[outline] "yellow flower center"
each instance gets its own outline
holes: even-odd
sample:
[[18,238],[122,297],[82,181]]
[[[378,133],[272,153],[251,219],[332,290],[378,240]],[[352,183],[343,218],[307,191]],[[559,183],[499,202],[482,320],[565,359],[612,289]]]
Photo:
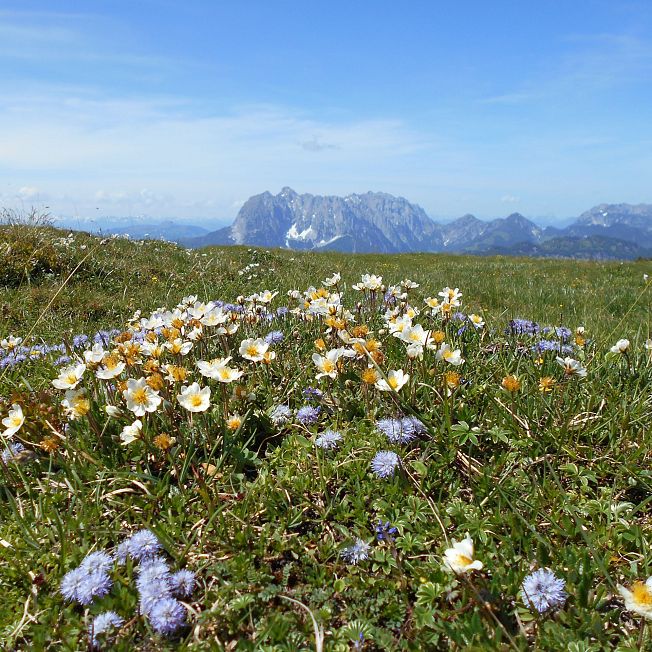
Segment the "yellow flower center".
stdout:
[[147,404],[147,394],[145,388],[138,388],[133,392],[132,399],[134,403],[141,405]]
[[258,349],[256,345],[249,345],[247,348],[247,354],[251,357],[255,357],[259,355],[259,353]]
[[202,405],[202,398],[199,394],[191,395],[190,402],[193,407],[198,407]]
[[648,607],[652,607],[652,593],[645,583],[639,582],[635,582],[632,586],[631,590],[633,595],[634,600],[638,605]]

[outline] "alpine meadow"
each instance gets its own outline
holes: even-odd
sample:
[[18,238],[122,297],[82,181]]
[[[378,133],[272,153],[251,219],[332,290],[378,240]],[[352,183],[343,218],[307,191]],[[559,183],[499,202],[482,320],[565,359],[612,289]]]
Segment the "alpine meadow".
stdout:
[[432,254],[362,255],[228,247],[191,250],[164,242],[107,238],[17,223],[2,227],[2,452],[1,523],[2,639],[7,649],[439,650],[448,649],[634,650],[650,644],[646,620],[652,613],[649,503],[652,487],[649,463],[652,357],[649,262],[609,263]]

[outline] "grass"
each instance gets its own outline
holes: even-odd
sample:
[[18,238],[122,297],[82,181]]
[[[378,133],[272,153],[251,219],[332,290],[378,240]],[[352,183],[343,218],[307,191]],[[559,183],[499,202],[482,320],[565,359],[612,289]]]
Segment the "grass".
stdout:
[[[211,387],[211,408],[190,414],[177,401],[182,383],[161,382],[147,358],[129,360],[127,334],[110,344],[130,364],[115,381],[102,381],[88,368],[80,384],[86,391],[81,417],[71,419],[61,403],[65,393],[50,384],[62,369],[54,363],[60,350],[0,370],[1,417],[17,402],[23,409],[26,421],[13,438],[26,446],[19,459],[0,465],[1,638],[8,649],[86,650],[91,616],[112,608],[126,620],[106,649],[345,650],[504,649],[633,650],[652,643],[639,615],[626,610],[617,587],[652,575],[649,508],[652,492],[649,454],[652,365],[645,342],[650,336],[650,287],[641,280],[650,263],[615,263],[429,255],[361,256],[224,248],[190,251],[162,242],[145,243],[13,226],[0,231],[5,286],[0,297],[3,336],[29,337],[28,347],[63,343],[67,356],[84,355],[73,336],[109,328],[125,332],[135,310],[145,317],[162,306],[172,309],[186,296],[231,302],[267,289],[280,291],[269,308],[304,305],[287,297],[287,290],[317,287],[337,270],[342,274],[343,303],[356,321],[338,313],[346,323],[295,315],[263,319],[268,306],[234,318],[239,330],[222,336],[210,325],[185,357],[165,350],[159,360],[187,368],[188,381]],[[147,527],[158,536],[171,569],[187,568],[196,573],[198,586],[186,603],[188,625],[171,636],[162,636],[138,610],[136,562],[112,569],[112,592],[87,607],[65,601],[58,590],[63,576],[93,550],[114,550],[129,534]],[[390,334],[377,297],[351,289],[364,273],[379,274],[388,286],[409,278],[421,285],[409,293],[409,303],[422,311],[412,321],[438,332],[466,361],[456,368],[426,349],[422,360],[406,357],[406,344]],[[341,359],[336,379],[315,379],[314,353],[345,346],[337,330],[364,325],[381,344],[382,355]],[[514,317],[571,329],[569,354],[587,368],[586,378],[565,375],[555,351],[531,352],[542,336],[508,330]],[[136,419],[111,383],[147,376],[166,402],[143,418],[142,437],[125,446],[120,433]],[[519,586],[530,570],[549,566],[565,583],[568,599],[560,609],[540,616],[525,605]],[[427,313],[425,301],[449,285],[464,292],[459,311],[483,316],[485,328]],[[442,567],[444,551],[469,533],[484,569],[457,575]],[[407,444],[392,443],[375,425],[378,418],[417,415],[426,430]],[[285,333],[269,364],[247,361],[238,351],[241,342],[273,330]],[[195,361],[227,356],[244,374],[237,383],[223,384],[199,375]],[[368,364],[379,374],[402,368],[411,378],[397,393],[379,391],[369,380]],[[378,479],[370,469],[375,454],[395,451],[402,461],[392,478]],[[369,544],[368,558],[351,565],[341,553],[358,539]],[[343,434],[338,448],[324,451],[314,441],[327,428]],[[321,408],[315,424],[300,424],[295,412],[306,403]],[[378,541],[375,528],[380,520],[398,528],[394,537]],[[288,405],[294,416],[286,423],[275,423],[272,414],[277,405]],[[626,355],[608,353],[617,339],[632,341]],[[103,409],[108,402],[119,406],[122,415],[110,419]],[[321,388],[322,399],[304,397],[308,386]],[[555,379],[550,392],[539,391],[542,377]],[[181,337],[186,342],[193,325],[185,317]],[[234,414],[243,422],[233,431],[227,425]],[[160,444],[162,432],[174,440],[169,448]],[[574,338],[578,326],[585,326],[584,341]]]

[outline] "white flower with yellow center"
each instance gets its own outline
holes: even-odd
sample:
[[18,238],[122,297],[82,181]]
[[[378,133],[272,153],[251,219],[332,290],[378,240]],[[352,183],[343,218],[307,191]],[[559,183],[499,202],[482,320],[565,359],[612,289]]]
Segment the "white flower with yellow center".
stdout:
[[470,314],[468,317],[470,322],[472,323],[475,328],[480,329],[485,325],[485,323],[482,317],[478,315],[474,314]]
[[10,438],[21,428],[25,420],[22,408],[18,403],[14,403],[8,413],[8,416],[3,419],[2,423],[6,428],[2,434],[3,437]]
[[120,438],[123,445],[128,445],[141,437],[142,429],[142,423],[140,419],[136,419],[132,424],[124,427],[120,435]]
[[587,371],[580,363],[580,362],[570,357],[562,358],[558,356],[556,360],[564,369],[564,373],[568,376],[577,376],[581,378],[587,376]]
[[117,407],[113,405],[107,404],[104,409],[105,413],[110,417],[114,418],[118,418],[122,415],[122,411]]
[[52,385],[56,388],[61,390],[74,389],[79,383],[86,369],[86,364],[73,364],[62,369],[58,377],[52,381]]
[[401,333],[406,330],[412,328],[412,320],[407,314],[389,321],[388,324],[389,331],[396,337],[400,337]]
[[375,384],[376,388],[382,391],[393,391],[397,392],[408,382],[410,375],[405,373],[400,369],[398,370],[390,370],[387,375],[387,380],[380,378]]
[[343,350],[341,348],[337,348],[328,351],[324,357],[314,352],[311,359],[317,368],[318,372],[315,376],[317,380],[327,375],[330,379],[335,379],[338,373],[337,365],[340,358],[343,354]]
[[415,324],[415,325],[407,327],[402,330],[395,333],[395,336],[407,343],[409,345],[417,345],[424,347],[429,339],[430,337],[430,331],[426,330],[419,324]]
[[484,564],[478,560],[474,560],[474,545],[471,538],[468,534],[464,540],[457,542],[453,539],[452,543],[453,547],[445,550],[444,555],[444,567],[458,574],[466,573],[472,570],[481,570]]
[[436,354],[436,360],[442,360],[454,366],[459,366],[464,363],[464,359],[461,357],[461,353],[460,349],[452,350],[450,346],[446,343],[442,343],[439,349]]
[[611,353],[618,354],[623,354],[629,350],[630,346],[630,341],[627,339],[621,339],[616,342],[616,344],[610,348]]
[[155,412],[162,401],[162,399],[157,392],[147,385],[145,378],[129,379],[127,382],[127,388],[122,392],[127,405],[127,409],[134,413],[137,417],[142,417],[148,412]]
[[179,404],[187,410],[191,412],[205,412],[210,406],[210,398],[211,392],[210,387],[201,388],[197,382],[195,382],[188,386],[182,386],[181,393],[177,397]]
[[220,325],[225,323],[228,319],[228,313],[224,312],[221,307],[214,307],[205,314],[200,321],[204,326],[211,327]]
[[226,420],[226,425],[228,429],[232,431],[236,431],[242,424],[243,418],[238,414],[234,414]]
[[0,347],[6,351],[11,351],[21,344],[22,338],[9,335],[8,337],[0,341]]
[[90,402],[86,395],[86,391],[83,389],[75,389],[67,390],[61,404],[64,408],[69,419],[74,420],[84,416],[90,411]]
[[101,379],[107,380],[115,378],[123,372],[126,366],[125,362],[121,361],[116,357],[112,356],[106,356],[103,360],[103,365],[96,371],[96,376]]
[[266,352],[270,345],[261,338],[253,339],[252,337],[247,339],[243,340],[239,348],[239,352],[242,357],[253,362],[259,362],[263,360]]
[[228,364],[232,358],[228,357],[226,358],[218,358],[208,361],[198,361],[196,364],[201,374],[205,377],[217,380],[224,383],[229,383],[239,379],[244,373],[236,368],[229,367]]
[[266,290],[261,293],[257,295],[257,302],[265,304],[270,303],[273,299],[278,293],[278,291],[273,292],[269,290]]
[[618,584],[618,589],[625,602],[625,608],[642,616],[647,619],[652,619],[652,577],[649,577],[645,583],[641,582],[636,582],[628,589]]
[[185,341],[181,338],[177,338],[173,340],[166,342],[163,346],[173,354],[176,355],[187,355],[193,347],[193,343],[190,341]]
[[437,294],[443,298],[443,302],[453,307],[457,307],[461,305],[461,300],[462,294],[459,290],[459,288],[452,289],[447,287]]
[[91,349],[84,351],[84,359],[87,364],[96,364],[100,363],[106,354],[105,350],[103,348],[101,343],[95,343]]

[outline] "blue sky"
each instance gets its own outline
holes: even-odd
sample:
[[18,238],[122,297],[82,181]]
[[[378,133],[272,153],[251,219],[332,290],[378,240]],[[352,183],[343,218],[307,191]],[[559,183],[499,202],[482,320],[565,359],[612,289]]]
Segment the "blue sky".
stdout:
[[49,206],[53,213],[73,216],[146,215],[230,222],[245,199],[266,189],[276,193],[284,186],[320,195],[383,190],[421,204],[434,219],[452,218],[470,212],[487,219],[516,211],[550,222],[573,216],[600,202],[652,202],[652,3],[645,1],[470,1],[466,2],[312,1],[56,1],[5,0],[0,8],[0,206]]

